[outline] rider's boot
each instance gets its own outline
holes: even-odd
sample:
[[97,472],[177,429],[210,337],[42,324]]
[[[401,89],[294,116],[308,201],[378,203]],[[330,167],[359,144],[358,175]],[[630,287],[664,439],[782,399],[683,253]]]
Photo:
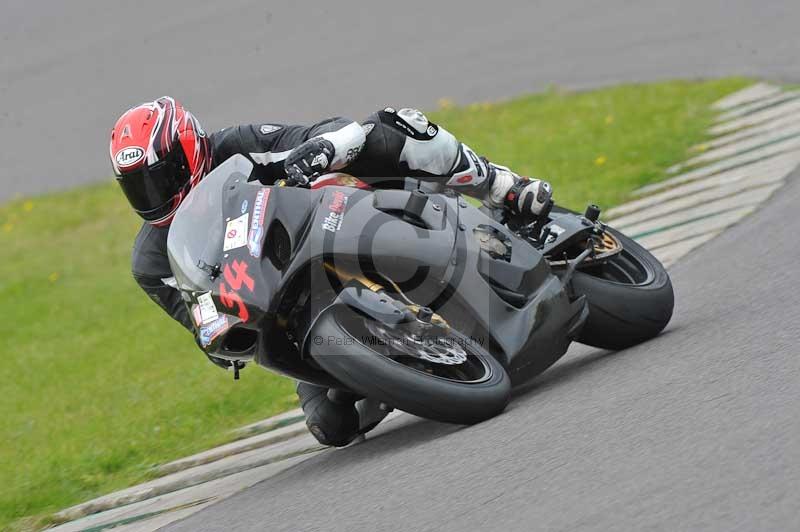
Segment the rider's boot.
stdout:
[[343,394],[331,393],[333,398],[329,397],[328,388],[303,382],[299,382],[297,386],[297,393],[305,416],[308,429],[321,444],[330,446],[343,447],[352,442],[359,434],[359,414],[355,407],[355,397],[351,396],[347,397]]
[[356,437],[373,429],[386,417],[391,410],[379,401],[361,397],[341,390],[329,390],[323,387],[301,382],[297,387],[297,391],[306,419],[306,423],[310,431],[321,444],[340,447],[351,443]]

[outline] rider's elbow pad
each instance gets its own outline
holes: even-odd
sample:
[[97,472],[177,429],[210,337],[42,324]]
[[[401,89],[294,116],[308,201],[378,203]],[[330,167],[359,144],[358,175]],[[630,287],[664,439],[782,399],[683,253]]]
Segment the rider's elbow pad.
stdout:
[[318,136],[327,140],[333,144],[334,148],[334,156],[329,167],[330,170],[338,170],[353,162],[358,156],[366,141],[366,135],[361,125],[355,122],[353,122],[336,131],[324,133]]

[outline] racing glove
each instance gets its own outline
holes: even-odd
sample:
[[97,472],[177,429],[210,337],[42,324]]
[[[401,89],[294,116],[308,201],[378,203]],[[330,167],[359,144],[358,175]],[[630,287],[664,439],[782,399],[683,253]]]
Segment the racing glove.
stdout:
[[552,189],[550,184],[543,180],[521,177],[511,186],[505,196],[504,206],[514,215],[532,216],[537,217],[543,212],[550,202],[552,198]]
[[333,143],[326,139],[320,137],[316,137],[306,141],[292,150],[284,161],[285,171],[291,184],[299,186],[307,186],[312,179],[329,170],[335,155],[335,149]]
[[543,180],[520,177],[506,167],[489,163],[494,176],[489,194],[484,198],[484,203],[490,208],[501,208],[512,216],[539,217],[547,208],[552,199],[552,189],[549,183]]

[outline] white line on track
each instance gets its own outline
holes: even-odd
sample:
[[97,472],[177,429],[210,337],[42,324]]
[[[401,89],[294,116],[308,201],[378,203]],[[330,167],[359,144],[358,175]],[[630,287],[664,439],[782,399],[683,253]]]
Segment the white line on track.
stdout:
[[644,187],[633,193],[640,198],[610,210],[607,214],[611,224],[634,236],[643,245],[649,248],[668,265],[673,263],[729,226],[736,223],[755,210],[783,185],[784,181],[800,163],[800,100],[797,92],[789,92],[761,82],[727,97],[711,106],[723,112],[709,131],[710,135],[725,135],[696,147],[693,151],[702,153],[671,169],[675,171],[689,167],[693,169],[667,180]]

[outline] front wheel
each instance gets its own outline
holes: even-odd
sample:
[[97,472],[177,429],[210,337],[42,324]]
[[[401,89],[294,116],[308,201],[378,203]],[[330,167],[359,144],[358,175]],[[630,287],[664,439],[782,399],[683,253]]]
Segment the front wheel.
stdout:
[[370,318],[354,313],[343,307],[337,307],[327,311],[317,320],[308,337],[314,339],[308,345],[309,353],[319,365],[353,391],[370,398],[382,401],[390,406],[424,418],[459,424],[474,424],[495,416],[502,412],[510,400],[510,379],[502,365],[476,342],[451,329],[446,336],[423,341],[402,333]]
[[574,293],[588,297],[589,317],[576,341],[596,347],[618,350],[638,344],[656,336],[666,327],[673,313],[674,297],[671,281],[663,265],[649,252],[632,239],[611,228],[606,228],[607,232],[622,245],[623,250],[605,263],[591,266],[575,273],[572,282]]

